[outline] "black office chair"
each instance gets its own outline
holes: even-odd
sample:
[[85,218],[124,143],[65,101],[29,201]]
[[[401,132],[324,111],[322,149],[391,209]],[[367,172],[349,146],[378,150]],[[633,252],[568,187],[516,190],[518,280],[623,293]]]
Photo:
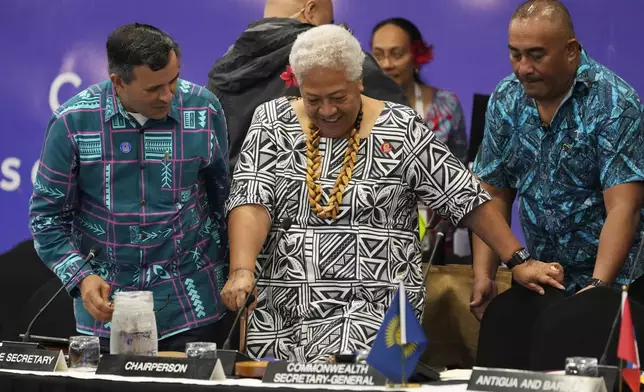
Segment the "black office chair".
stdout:
[[[61,292],[44,312],[40,316],[33,326],[30,332],[32,336],[37,335],[64,338],[77,335],[75,318],[73,308],[73,302],[70,296],[65,292]],[[24,332],[35,315],[43,307],[62,285],[61,281],[55,276],[45,284],[28,299],[24,308],[17,318],[14,332],[16,336]]]
[[0,340],[17,340],[19,331],[18,316],[28,309],[35,313],[44,303],[35,309],[27,307],[31,297],[49,281],[57,278],[44,264],[34,250],[33,240],[27,240],[17,245],[9,251],[0,256],[0,265],[4,271],[0,276],[0,295],[3,299],[0,303]]
[[[621,294],[612,288],[595,288],[564,299],[542,311],[535,323],[530,350],[530,370],[540,371],[559,370],[564,368],[566,358],[575,356],[590,357],[600,359],[605,348],[614,319],[621,305]],[[630,303],[632,317],[636,335],[644,337],[644,305],[631,299]],[[615,333],[610,343],[607,353],[607,364],[617,366],[619,362],[616,355],[620,324],[618,322]],[[644,356],[644,345],[639,345],[640,356]]]
[[497,368],[521,369],[525,370],[529,369],[531,364],[530,349],[533,339],[533,333],[540,333],[534,326],[542,313],[550,307],[564,300],[564,293],[552,287],[544,287],[546,293],[542,295],[513,282],[513,286],[493,299],[487,308],[481,321],[475,366]]
[[[470,132],[470,137],[468,153],[468,162],[473,163],[475,159],[483,139],[485,124],[485,116],[490,95],[476,93],[473,98],[473,105]],[[472,232],[468,229],[470,248],[470,254],[473,254],[472,245]],[[469,263],[471,264],[471,259]]]
[[636,301],[644,306],[644,275],[636,279],[630,284],[629,289],[629,296],[632,300]]
[[474,94],[473,101],[473,106],[470,131],[470,138],[468,154],[468,162],[474,162],[479,149],[479,147],[483,139],[485,124],[485,118],[488,102],[490,98],[490,95],[484,94]]

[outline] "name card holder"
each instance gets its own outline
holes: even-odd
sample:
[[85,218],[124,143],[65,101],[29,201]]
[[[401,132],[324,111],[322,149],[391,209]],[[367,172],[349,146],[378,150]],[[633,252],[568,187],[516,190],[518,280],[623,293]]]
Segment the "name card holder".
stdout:
[[48,372],[61,372],[69,370],[62,350],[54,351],[24,347],[10,346],[0,346],[0,369]]
[[603,378],[599,377],[588,377],[567,375],[546,373],[505,369],[477,368],[475,367],[472,372],[467,391],[492,392],[514,392],[537,391],[576,392],[582,391],[587,392],[606,392],[606,385]]
[[325,385],[360,386],[387,386],[387,378],[367,364],[360,364],[340,363],[336,364],[318,363],[299,363],[280,361],[268,363],[262,382],[267,383],[294,384]]
[[226,379],[223,368],[219,359],[205,359],[162,357],[139,356],[125,355],[103,355],[95,374],[113,375],[129,377],[172,378],[185,379],[208,380],[217,381]]

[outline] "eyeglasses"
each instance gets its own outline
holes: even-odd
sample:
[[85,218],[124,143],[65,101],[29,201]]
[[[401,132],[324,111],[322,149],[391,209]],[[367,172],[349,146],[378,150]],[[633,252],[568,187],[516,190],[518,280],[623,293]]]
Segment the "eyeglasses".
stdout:
[[170,294],[168,294],[165,302],[163,306],[162,306],[158,309],[154,310],[155,314],[156,313],[164,309],[169,305],[170,301]]

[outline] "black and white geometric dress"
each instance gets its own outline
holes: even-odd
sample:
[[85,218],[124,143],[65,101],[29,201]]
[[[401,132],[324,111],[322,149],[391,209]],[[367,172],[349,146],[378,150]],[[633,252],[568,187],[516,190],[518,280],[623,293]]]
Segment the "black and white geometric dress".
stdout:
[[[369,136],[361,141],[359,153],[350,183],[344,194],[337,221],[323,219],[314,214],[308,202],[305,180],[306,164],[305,136],[288,98],[280,98],[258,106],[235,171],[226,211],[245,204],[259,204],[266,207],[272,218],[273,225],[263,252],[272,248],[281,220],[288,216],[292,221],[292,227],[282,238],[273,255],[261,254],[256,270],[261,272],[259,304],[248,321],[247,350],[252,357],[271,357],[303,362],[325,360],[329,354],[370,348],[400,280],[404,282],[412,305],[421,318],[425,293],[421,268],[421,252],[417,234],[417,203],[421,202],[456,224],[469,212],[490,198],[470,172],[447,149],[411,108],[390,102],[386,103]],[[322,138],[318,147],[323,160],[320,181],[323,191],[322,205],[326,205],[329,192],[337,178],[347,146],[347,139]],[[271,271],[261,271],[267,257],[275,257]]]

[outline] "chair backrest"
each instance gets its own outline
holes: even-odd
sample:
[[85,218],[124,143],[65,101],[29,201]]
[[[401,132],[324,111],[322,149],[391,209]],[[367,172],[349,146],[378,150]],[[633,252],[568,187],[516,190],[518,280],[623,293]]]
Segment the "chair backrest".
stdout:
[[[54,300],[50,305],[40,316],[33,326],[31,332],[32,335],[36,335],[66,338],[77,335],[75,317],[73,309],[73,299],[63,290]],[[19,334],[24,332],[33,318],[37,313],[57,291],[61,286],[61,281],[55,277],[46,283],[27,300],[24,309],[17,318],[15,334],[16,338]]]
[[542,312],[549,307],[564,300],[564,293],[551,287],[545,287],[545,295],[541,295],[515,283],[511,289],[500,294],[488,305],[481,322],[475,366],[484,367],[518,369],[530,369],[530,355],[529,348],[532,341],[533,327]]
[[[544,310],[537,319],[535,325],[535,332],[532,337],[531,346],[526,350],[530,352],[530,369],[538,371],[559,370],[564,368],[566,358],[575,356],[601,358],[614,320],[621,304],[621,294],[610,288],[595,288],[570,297]],[[644,306],[636,301],[630,300],[631,312],[636,336],[644,336]],[[619,323],[607,352],[607,365],[619,365],[616,355],[620,324]],[[643,345],[640,345],[640,356],[644,355]]]
[[17,245],[9,251],[0,256],[0,262],[3,272],[0,276],[0,298],[5,298],[0,303],[0,340],[9,340],[16,339],[15,330],[16,318],[22,311],[27,309],[27,303],[30,298],[51,279],[58,279],[40,259],[34,249],[33,240],[27,240]]
[[468,154],[468,162],[473,163],[476,156],[483,138],[485,123],[485,117],[487,106],[490,96],[486,94],[474,94],[472,115],[470,131],[470,138]]

